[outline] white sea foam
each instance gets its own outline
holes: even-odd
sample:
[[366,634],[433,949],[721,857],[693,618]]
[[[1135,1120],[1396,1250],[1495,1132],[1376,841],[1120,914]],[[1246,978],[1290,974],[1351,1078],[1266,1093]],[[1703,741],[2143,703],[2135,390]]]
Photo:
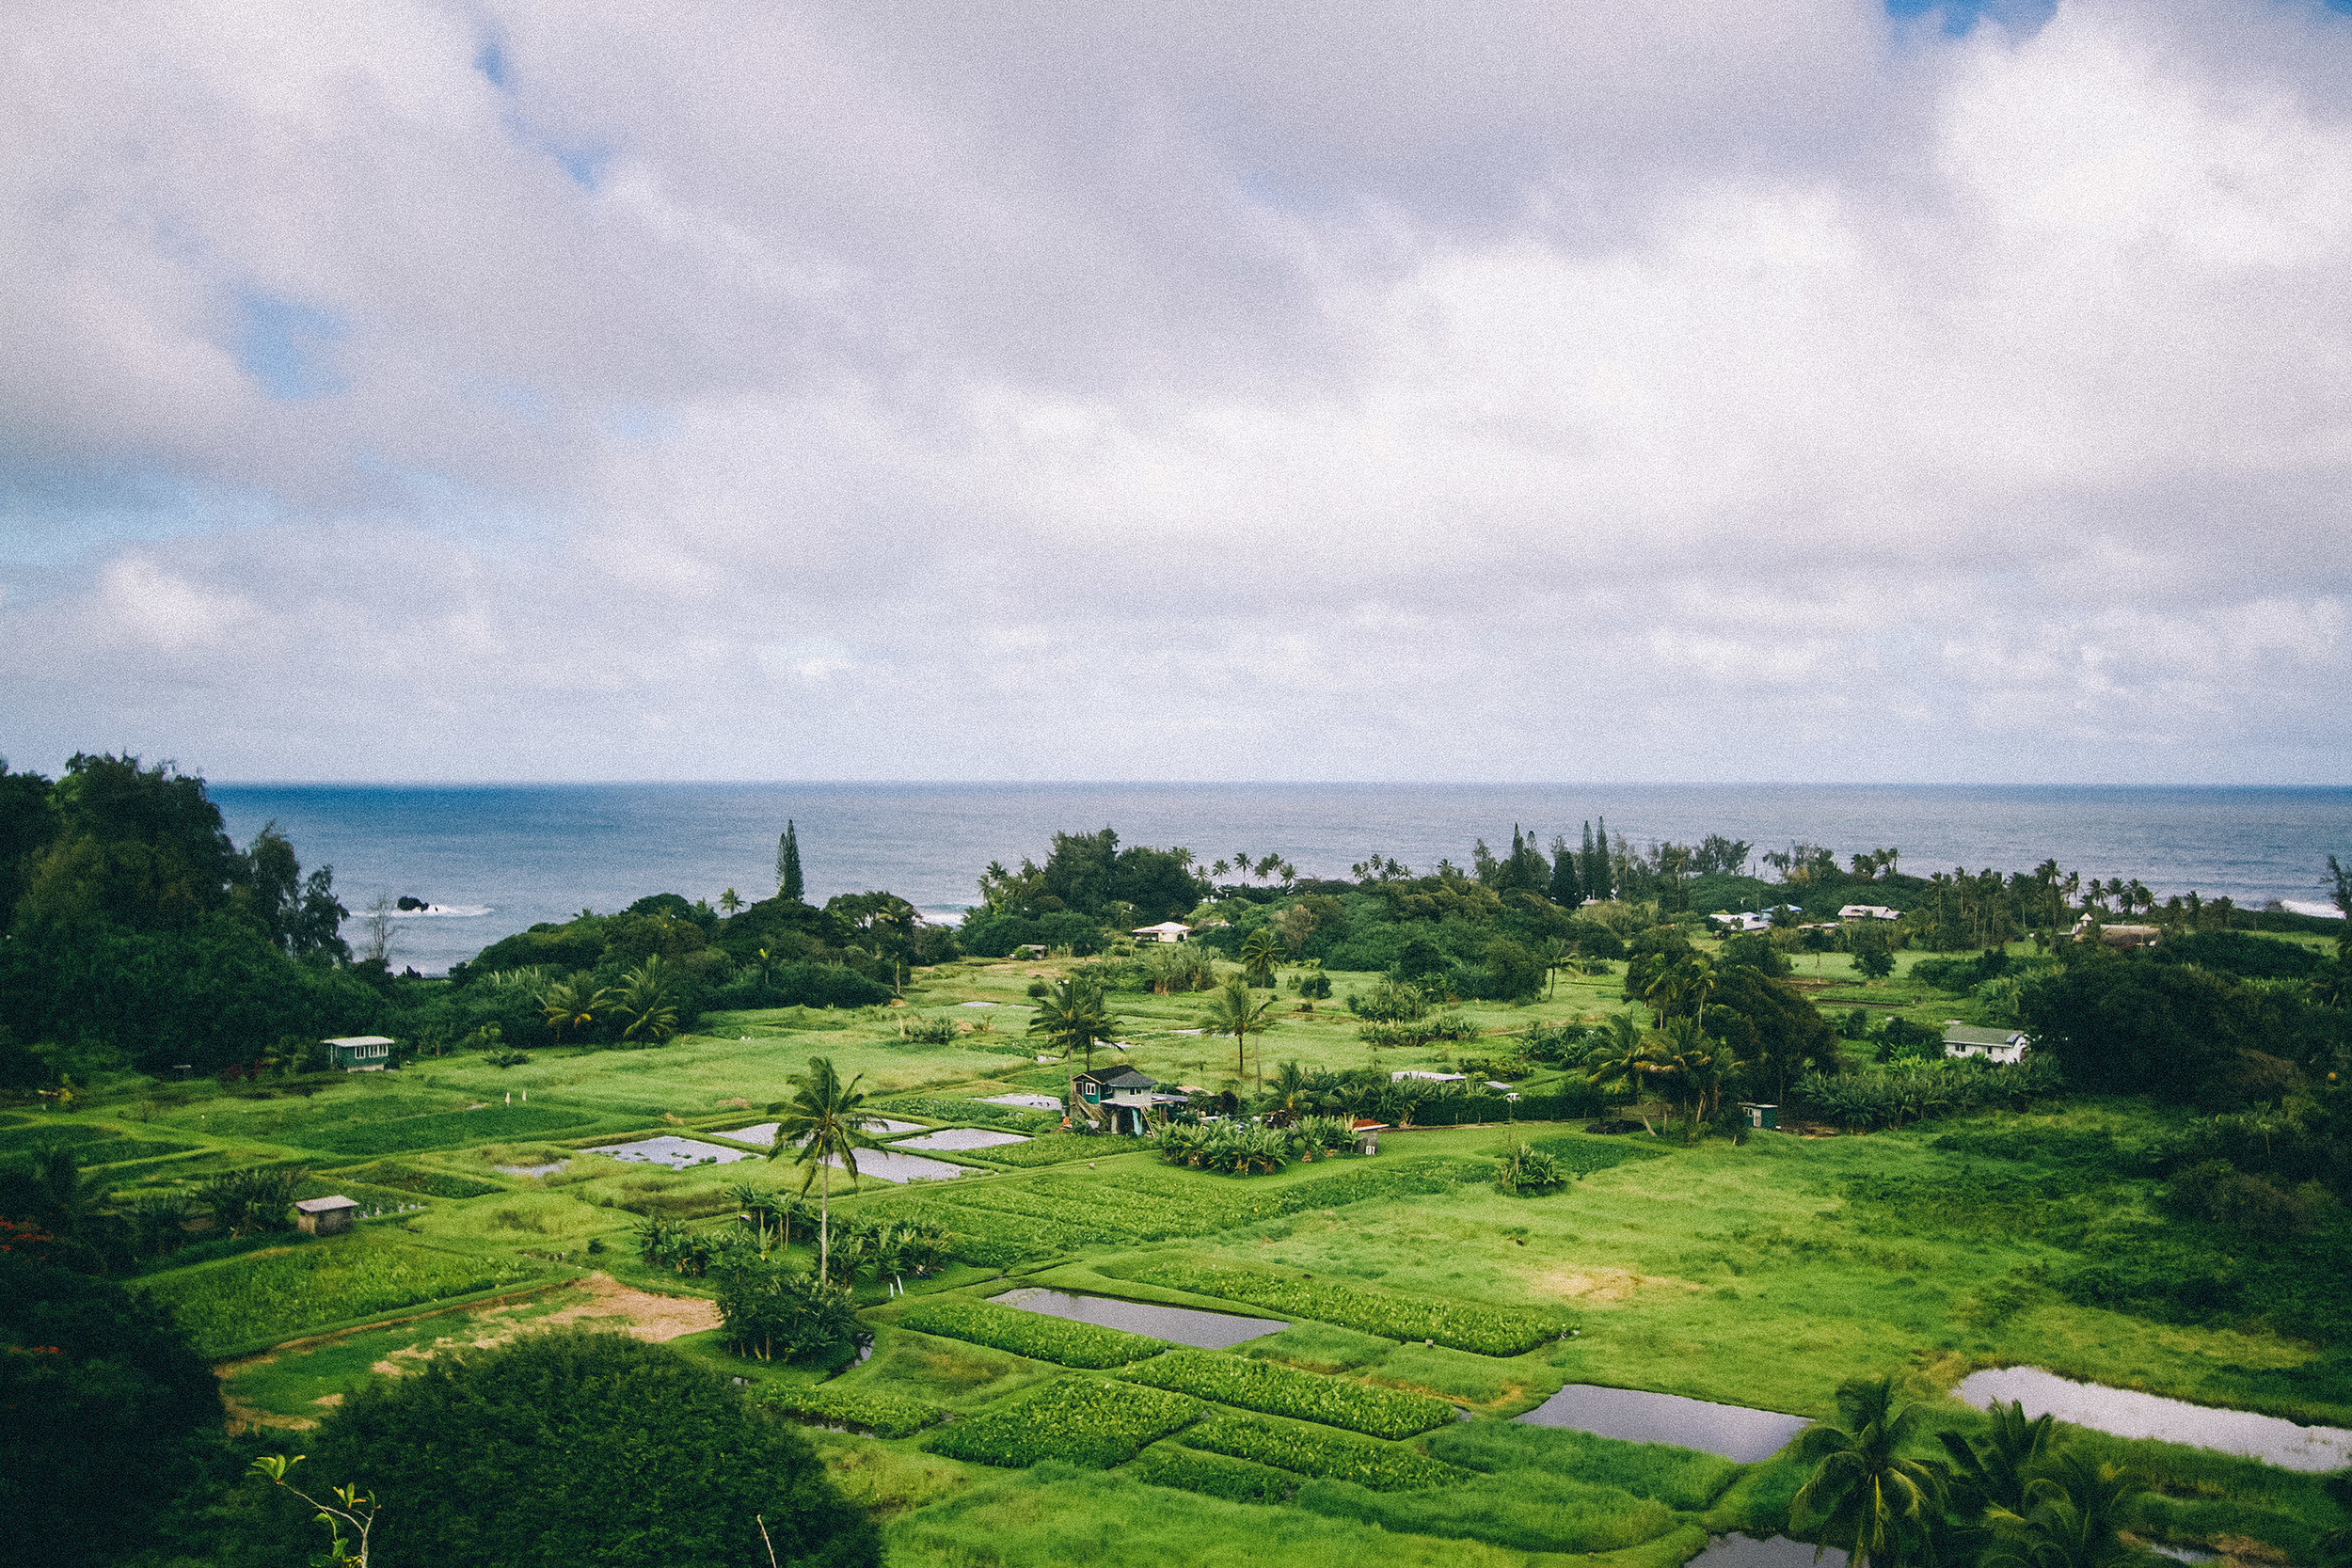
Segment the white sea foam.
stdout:
[[429,904],[423,908],[412,910],[389,910],[383,912],[395,919],[417,918],[473,918],[494,912],[491,906],[449,906]]
[[2297,899],[2280,899],[2280,906],[2287,911],[2301,915],[2328,919],[2343,918],[2342,912],[2330,903]]

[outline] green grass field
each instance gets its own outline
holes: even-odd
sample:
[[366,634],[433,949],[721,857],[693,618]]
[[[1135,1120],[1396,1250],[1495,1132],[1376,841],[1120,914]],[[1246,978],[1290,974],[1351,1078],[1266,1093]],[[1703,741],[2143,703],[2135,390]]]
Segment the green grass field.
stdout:
[[[1761,1135],[1741,1146],[1597,1136],[1567,1125],[1412,1130],[1385,1135],[1379,1156],[1324,1159],[1248,1180],[1177,1168],[1107,1141],[1055,1137],[997,1169],[930,1188],[836,1187],[838,1214],[925,1217],[953,1231],[960,1262],[895,1306],[879,1281],[860,1282],[876,1354],[827,1383],[813,1370],[736,1361],[703,1335],[684,1348],[807,1411],[946,1410],[956,1421],[894,1439],[817,1434],[838,1478],[886,1522],[894,1562],[1405,1563],[1680,1562],[1715,1528],[1773,1529],[1798,1480],[1782,1462],[1753,1465],[1508,1423],[1567,1382],[1603,1383],[1821,1417],[1845,1377],[1898,1372],[1954,1427],[1977,1418],[1945,1392],[1974,1368],[2016,1363],[2187,1399],[2352,1425],[2352,1358],[2269,1333],[2165,1323],[2075,1304],[2053,1284],[2108,1236],[2147,1216],[2148,1183],[2121,1178],[2060,1188],[2054,1165],[1998,1158],[1951,1132],[2147,1131],[2157,1117],[2138,1104],[2076,1101],[2063,1109],[1836,1138]],[[500,1334],[554,1313],[584,1267],[650,1291],[707,1295],[710,1284],[640,1264],[629,1236],[642,1212],[718,1224],[730,1182],[798,1186],[788,1161],[669,1171],[581,1154],[583,1146],[662,1132],[720,1132],[758,1120],[814,1053],[940,1122],[1002,1119],[958,1104],[1014,1089],[1058,1089],[1070,1069],[1038,1062],[1024,1033],[1027,982],[1059,964],[960,964],[915,988],[913,1011],[976,1025],[948,1046],[903,1040],[897,1011],[732,1013],[658,1051],[543,1050],[511,1069],[465,1054],[270,1093],[169,1085],[7,1128],[12,1146],[61,1132],[95,1148],[184,1145],[117,1179],[129,1190],[183,1187],[233,1164],[300,1163],[316,1189],[392,1194],[417,1209],[342,1239],[154,1273],[142,1281],[217,1354],[490,1288],[546,1282],[546,1292],[498,1307]],[[1007,1275],[1026,1283],[1288,1320],[1290,1328],[1216,1354],[1274,1365],[1282,1376],[1216,1375],[1172,1362],[1168,1392],[1055,1364],[1050,1341],[920,1332],[900,1323],[929,1295],[1000,1293]],[[2342,1518],[2311,1480],[2185,1448],[2110,1444],[2153,1472],[2182,1478],[2148,1521],[2179,1540],[2246,1534],[2296,1553]],[[238,1369],[228,1390],[251,1411],[305,1420],[381,1370],[477,1338],[464,1314],[357,1332]],[[1434,1068],[1503,1052],[1494,1043],[1374,1053],[1340,1004],[1375,977],[1337,975],[1335,1001],[1288,1014],[1243,1066]],[[1232,1041],[1195,1034],[1205,998],[1118,996],[1127,1061],[1160,1078],[1214,1086],[1236,1074]],[[1820,962],[1820,1002],[1937,1021],[1963,1004],[1906,978],[1863,987],[1835,954]],[[1542,1003],[1464,1009],[1490,1035],[1622,1007],[1615,975],[1565,980]],[[1581,1177],[1554,1196],[1505,1197],[1486,1180],[1493,1159],[1521,1134],[1553,1147]],[[1265,1429],[1295,1430],[1327,1475],[1289,1470]],[[1419,1404],[1393,1395],[1438,1399],[1471,1415],[1417,1437]],[[1343,1479],[1363,1444],[1373,1451],[1381,1490]],[[1375,1437],[1311,1418],[1341,1411]],[[1331,1380],[1328,1399],[1291,1376]]]

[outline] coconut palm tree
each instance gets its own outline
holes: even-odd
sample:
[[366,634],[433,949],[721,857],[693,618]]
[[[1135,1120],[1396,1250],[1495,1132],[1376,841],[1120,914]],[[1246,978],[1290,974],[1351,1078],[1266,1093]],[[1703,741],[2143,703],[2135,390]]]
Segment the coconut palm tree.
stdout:
[[1267,1110],[1267,1119],[1276,1126],[1291,1126],[1318,1107],[1321,1098],[1314,1090],[1310,1074],[1295,1060],[1280,1063],[1271,1092],[1272,1101]]
[[812,1180],[820,1180],[819,1236],[820,1243],[819,1277],[831,1279],[829,1206],[831,1172],[836,1164],[850,1176],[854,1189],[859,1177],[855,1151],[881,1147],[866,1130],[882,1118],[864,1108],[866,1096],[860,1088],[862,1074],[844,1085],[829,1057],[811,1057],[806,1073],[791,1077],[796,1093],[780,1113],[774,1142],[767,1158],[773,1160],[788,1148],[798,1149],[794,1164],[806,1167],[801,1187],[804,1194]]
[[1275,967],[1281,956],[1282,943],[1277,931],[1270,925],[1261,927],[1249,933],[1243,942],[1238,955],[1248,982],[1252,987],[1272,988]]
[[1953,1486],[1963,1501],[1987,1511],[2002,1511],[2022,1515],[2031,1504],[2027,1489],[2033,1475],[2048,1457],[2053,1438],[2055,1418],[2048,1414],[2029,1419],[2024,1416],[2022,1402],[1994,1402],[1989,1409],[1990,1425],[1984,1437],[1976,1441],[1949,1430],[1936,1434],[1952,1460]]
[[1276,998],[1270,995],[1263,1001],[1257,1000],[1244,979],[1238,976],[1229,979],[1221,990],[1213,994],[1209,1009],[1202,1017],[1202,1024],[1214,1034],[1232,1034],[1236,1037],[1237,1078],[1247,1075],[1246,1044],[1248,1034],[1261,1034],[1272,1026]]
[[2134,1503],[2147,1489],[2135,1473],[2078,1451],[2064,1451],[2049,1462],[2048,1472],[2028,1481],[2027,1496],[2032,1505],[2021,1515],[2003,1509],[1991,1516],[2002,1544],[1983,1559],[1984,1568],[2112,1568],[2141,1554],[2121,1540],[2121,1531],[2131,1520]]
[[744,907],[742,899],[736,890],[730,886],[723,891],[718,901],[719,907],[723,913],[730,916],[738,912]]
[[1058,1049],[1065,1061],[1073,1051],[1083,1050],[1088,1069],[1091,1068],[1091,1050],[1096,1042],[1117,1034],[1122,1022],[1107,1012],[1101,990],[1087,981],[1071,976],[1054,985],[1038,1003],[1026,1032],[1040,1036]]
[[611,990],[578,980],[559,980],[548,985],[539,993],[538,1002],[558,1045],[565,1030],[585,1026],[593,1022],[595,1013],[603,1009],[611,997]]
[[620,1035],[624,1040],[664,1042],[678,1033],[679,1016],[674,994],[675,971],[659,955],[652,955],[624,975],[618,993],[609,1003],[610,1009],[625,1022]]
[[1631,1101],[1647,1132],[1656,1134],[1641,1103],[1653,1079],[1663,1068],[1654,1042],[1645,1038],[1629,1010],[1611,1015],[1602,1024],[1597,1042],[1588,1049],[1583,1059],[1586,1079],[1606,1095]]
[[1827,1546],[1840,1547],[1862,1568],[1896,1568],[1921,1546],[1941,1505],[1945,1484],[1935,1467],[1901,1453],[1920,1418],[1920,1407],[1901,1401],[1893,1376],[1852,1380],[1839,1386],[1836,1399],[1844,1426],[1820,1422],[1798,1438],[1797,1456],[1815,1462],[1812,1474],[1791,1501],[1790,1529],[1820,1531],[1817,1560]]

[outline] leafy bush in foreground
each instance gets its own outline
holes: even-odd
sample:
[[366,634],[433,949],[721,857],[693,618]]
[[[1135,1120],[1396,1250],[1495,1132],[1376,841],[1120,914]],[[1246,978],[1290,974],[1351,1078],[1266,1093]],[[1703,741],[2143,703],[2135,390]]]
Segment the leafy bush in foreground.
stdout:
[[1224,1455],[1163,1442],[1145,1449],[1127,1468],[1127,1473],[1152,1484],[1189,1491],[1232,1501],[1272,1504],[1285,1501],[1301,1484],[1301,1477],[1292,1472]]
[[862,1428],[886,1439],[907,1437],[945,1418],[945,1410],[922,1401],[875,1388],[841,1388],[829,1385],[809,1386],[767,1386],[755,1391],[755,1402],[801,1419]]
[[1017,1403],[946,1428],[926,1443],[933,1452],[976,1463],[1022,1467],[1050,1458],[1104,1468],[1123,1463],[1146,1446],[1196,1419],[1201,1407],[1197,1402],[1176,1394],[1093,1379],[1065,1379]]
[[1565,1314],[1505,1308],[1374,1292],[1356,1285],[1340,1286],[1180,1259],[1162,1259],[1127,1271],[1127,1276],[1149,1284],[1241,1302],[1399,1339],[1422,1339],[1478,1354],[1500,1356],[1520,1354],[1565,1334],[1573,1323]]
[[1265,1361],[1246,1360],[1219,1353],[1177,1349],[1129,1370],[1125,1375],[1135,1381],[1256,1412],[1311,1420],[1387,1438],[1404,1438],[1453,1421],[1455,1407],[1435,1397],[1330,1377]]
[[[349,1479],[377,1493],[386,1511],[372,1557],[379,1568],[537,1568],[544,1564],[658,1563],[666,1568],[737,1568],[768,1560],[761,1522],[779,1560],[801,1568],[877,1568],[882,1558],[876,1527],[836,1492],[801,1431],[758,1413],[739,1391],[670,1349],[618,1334],[573,1329],[529,1335],[502,1349],[434,1358],[413,1375],[373,1382],[304,1436],[306,1491]],[[246,1536],[224,1561],[279,1564],[300,1561],[320,1544],[314,1511],[266,1488],[233,1524]]]
[[1372,1491],[1394,1491],[1452,1484],[1470,1478],[1468,1473],[1406,1447],[1329,1429],[1217,1412],[1189,1428],[1180,1440],[1186,1446],[1252,1461],[1311,1477],[1350,1481]]
[[526,1280],[539,1270],[519,1260],[471,1257],[363,1234],[330,1242],[258,1254],[214,1265],[172,1271],[142,1280],[135,1289],[170,1308],[204,1355],[218,1355],[241,1345],[275,1342],[335,1323]]
[[898,1326],[961,1339],[1062,1365],[1090,1370],[1116,1367],[1159,1354],[1168,1348],[1162,1340],[962,1297],[938,1296],[917,1301],[896,1320]]

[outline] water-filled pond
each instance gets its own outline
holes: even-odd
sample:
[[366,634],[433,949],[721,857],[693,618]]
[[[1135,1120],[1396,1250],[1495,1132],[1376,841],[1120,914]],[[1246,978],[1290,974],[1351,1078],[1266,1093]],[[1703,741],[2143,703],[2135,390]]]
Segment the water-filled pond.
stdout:
[[[860,1180],[874,1179],[896,1183],[953,1179],[975,1174],[970,1168],[944,1162],[888,1150],[860,1149],[855,1156]],[[839,1169],[841,1164],[837,1158],[829,1158],[827,1163]]]
[[2352,1430],[2301,1425],[2283,1418],[2244,1411],[2202,1406],[2142,1392],[2073,1381],[2037,1368],[2012,1367],[1972,1373],[1954,1389],[1963,1401],[1981,1408],[1994,1402],[2020,1401],[2028,1418],[2052,1413],[2058,1420],[2125,1437],[2161,1439],[2263,1460],[2287,1469],[2320,1473],[2352,1465]]
[[1805,1418],[1661,1393],[1586,1385],[1569,1385],[1518,1420],[1533,1424],[1575,1429],[1622,1440],[1671,1444],[1715,1453],[1742,1464],[1767,1459],[1810,1423]]
[[1023,1288],[992,1298],[998,1304],[1105,1327],[1140,1334],[1202,1349],[1224,1349],[1291,1327],[1289,1323],[1038,1288]]
[[1036,1093],[1014,1092],[986,1097],[982,1102],[1007,1105],[1028,1109],[1059,1111],[1063,1108],[1062,1101],[1057,1098]]
[[505,1164],[496,1165],[492,1168],[501,1173],[528,1177],[540,1177],[562,1171],[569,1163],[567,1159],[535,1164]]
[[[1711,1539],[1708,1547],[1687,1564],[1685,1568],[1814,1568],[1816,1548],[1814,1544],[1778,1536],[1757,1539],[1736,1532]],[[1843,1568],[1849,1560],[1847,1553],[1835,1547],[1824,1548],[1820,1560],[1824,1568]]]
[[930,1132],[922,1136],[905,1139],[894,1146],[899,1148],[950,1151],[967,1151],[1031,1141],[1025,1135],[970,1128],[949,1128]]
[[704,1164],[723,1164],[758,1157],[747,1152],[680,1136],[666,1134],[620,1145],[605,1146],[585,1151],[626,1162],[659,1164],[673,1169],[682,1169]]
[[[770,1121],[723,1132],[719,1134],[740,1142],[763,1145],[772,1145],[780,1123]],[[869,1124],[867,1131],[877,1136],[886,1136],[923,1130],[920,1123],[882,1119]]]

